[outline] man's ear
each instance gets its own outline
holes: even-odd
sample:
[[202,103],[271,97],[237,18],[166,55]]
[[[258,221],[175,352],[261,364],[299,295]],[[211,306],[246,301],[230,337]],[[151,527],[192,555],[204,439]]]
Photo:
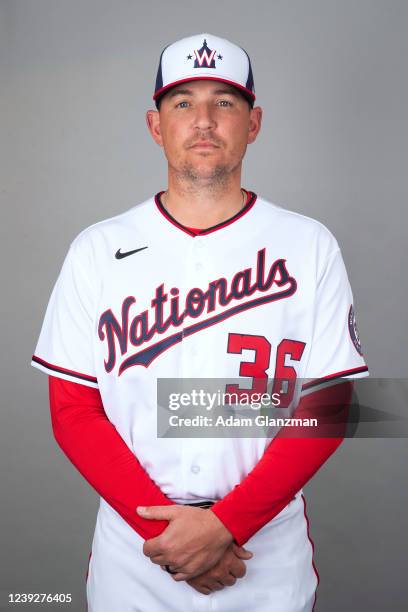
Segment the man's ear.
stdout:
[[250,110],[250,118],[248,136],[248,145],[255,141],[260,130],[261,129],[262,117],[263,112],[261,107],[258,106]]
[[160,123],[160,116],[159,111],[153,110],[148,110],[146,113],[146,123],[150,133],[152,137],[157,144],[162,147],[163,146],[163,142],[161,134]]

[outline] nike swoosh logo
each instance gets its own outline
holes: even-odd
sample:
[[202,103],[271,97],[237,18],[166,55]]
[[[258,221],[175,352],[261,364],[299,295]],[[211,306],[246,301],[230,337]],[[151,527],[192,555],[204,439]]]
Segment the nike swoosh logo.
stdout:
[[121,259],[136,253],[145,249],[149,247],[145,246],[134,250],[125,252],[121,252],[119,248],[117,252],[116,251],[115,258],[117,259]]

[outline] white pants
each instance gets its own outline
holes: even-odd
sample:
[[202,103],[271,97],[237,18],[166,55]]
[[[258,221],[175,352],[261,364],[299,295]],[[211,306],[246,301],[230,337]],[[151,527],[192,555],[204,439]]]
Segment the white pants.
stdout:
[[295,498],[282,512],[250,538],[244,547],[254,553],[253,557],[245,562],[247,570],[245,576],[232,585],[206,595],[199,593],[184,581],[177,582],[157,564],[153,564],[143,553],[143,539],[101,498],[93,540],[86,587],[87,592],[88,612],[205,612],[209,611],[226,612],[312,612],[318,580],[312,560],[313,549],[309,536],[303,495],[300,491]]

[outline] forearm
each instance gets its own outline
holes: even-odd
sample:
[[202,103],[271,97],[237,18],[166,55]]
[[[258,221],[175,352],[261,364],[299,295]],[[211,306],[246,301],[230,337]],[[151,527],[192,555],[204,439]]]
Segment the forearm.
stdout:
[[[331,403],[337,412],[337,421],[331,429],[330,437],[301,437],[303,432],[299,431],[299,437],[293,437],[297,433],[291,428],[282,428],[266,449],[263,456],[251,472],[222,499],[213,505],[211,509],[230,531],[238,545],[244,545],[248,539],[283,510],[296,494],[312,477],[336,450],[344,439],[345,424],[352,393],[352,383],[345,382],[302,399],[295,414],[304,417],[318,412],[317,405]],[[328,435],[329,426],[323,425],[319,436]]]
[[139,516],[136,511],[136,506],[165,505],[175,504],[160,489],[147,473],[106,415],[98,389],[49,376],[49,390],[51,419],[54,435],[58,444],[69,459],[87,481],[122,517],[142,538],[149,539],[160,534],[169,525],[167,520],[149,521]]

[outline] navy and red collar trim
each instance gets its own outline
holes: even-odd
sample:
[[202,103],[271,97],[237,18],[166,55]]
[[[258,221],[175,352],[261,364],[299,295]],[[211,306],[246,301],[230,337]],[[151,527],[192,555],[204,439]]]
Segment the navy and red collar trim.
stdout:
[[164,192],[164,189],[155,195],[154,198],[156,205],[161,214],[172,224],[192,237],[206,235],[223,228],[234,222],[249,212],[255,203],[257,196],[253,191],[247,191],[247,200],[245,205],[243,208],[230,218],[222,222],[208,228],[203,229],[198,232],[194,231],[178,222],[165,208],[161,200],[161,196]]

